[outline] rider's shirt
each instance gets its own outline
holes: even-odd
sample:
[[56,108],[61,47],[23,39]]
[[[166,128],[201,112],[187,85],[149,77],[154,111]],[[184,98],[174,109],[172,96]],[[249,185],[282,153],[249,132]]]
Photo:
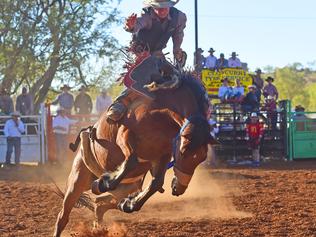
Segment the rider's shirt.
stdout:
[[158,51],[164,49],[170,37],[172,37],[173,43],[173,52],[177,52],[180,50],[184,35],[184,29],[186,26],[186,16],[184,13],[173,7],[172,7],[167,18],[162,20],[155,14],[153,8],[145,8],[143,14],[138,18],[134,27],[133,32],[136,36],[140,34],[140,38],[144,39],[146,44],[150,45],[150,51]]

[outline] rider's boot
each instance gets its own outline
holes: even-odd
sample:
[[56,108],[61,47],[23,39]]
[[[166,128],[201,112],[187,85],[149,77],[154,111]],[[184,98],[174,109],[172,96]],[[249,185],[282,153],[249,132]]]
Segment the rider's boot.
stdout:
[[130,93],[130,91],[129,89],[125,89],[120,96],[116,98],[112,105],[109,106],[106,116],[107,114],[107,121],[111,123],[113,123],[117,122],[121,120],[125,114],[127,110],[128,104],[129,106],[130,101],[128,97]]

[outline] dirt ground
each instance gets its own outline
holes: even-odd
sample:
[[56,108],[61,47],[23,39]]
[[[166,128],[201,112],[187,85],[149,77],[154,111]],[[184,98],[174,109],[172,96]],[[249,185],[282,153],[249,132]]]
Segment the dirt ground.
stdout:
[[[184,236],[239,236],[316,236],[316,175],[314,171],[316,167],[316,161],[297,161],[295,162],[271,162],[263,164],[260,168],[241,167],[237,168],[201,169],[197,172],[185,195],[178,198],[172,197],[169,191],[163,194],[156,194],[143,208],[140,212],[133,214],[125,214],[115,210],[108,212],[105,218],[109,229],[98,230],[99,234],[88,234],[92,228],[93,214],[86,209],[74,209],[71,216],[70,221],[63,236],[114,236],[118,237],[123,236]],[[51,190],[53,186],[47,174],[51,175],[60,186],[65,183],[67,170],[53,167],[34,167],[27,166],[20,168],[0,168],[0,237],[39,236],[43,237],[52,236],[54,224],[62,202]],[[170,179],[166,179],[165,189],[170,190]]]

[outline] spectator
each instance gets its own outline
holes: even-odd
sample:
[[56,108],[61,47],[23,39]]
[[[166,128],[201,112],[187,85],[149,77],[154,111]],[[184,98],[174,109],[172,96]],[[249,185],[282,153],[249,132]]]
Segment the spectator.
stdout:
[[264,97],[272,96],[276,100],[278,100],[278,92],[276,87],[272,84],[274,80],[275,79],[269,76],[266,80],[267,84],[268,83],[263,89],[263,93]]
[[20,113],[16,111],[11,113],[12,118],[6,121],[4,129],[4,134],[7,140],[6,162],[6,166],[11,164],[11,157],[14,147],[15,153],[15,163],[17,166],[20,162],[21,146],[21,136],[25,131],[24,125],[22,121],[20,119]]
[[262,72],[261,69],[257,69],[255,72],[256,74],[253,78],[253,83],[256,87],[257,88],[256,93],[256,95],[258,99],[258,100],[260,104],[262,91],[264,84],[264,82],[262,78],[261,77]]
[[214,70],[216,66],[217,58],[212,54],[216,51],[212,48],[210,48],[208,52],[211,54],[207,57],[206,56],[205,63],[205,67],[209,69]]
[[221,58],[217,59],[216,64],[216,69],[219,70],[225,68],[229,67],[228,66],[228,60],[226,59],[225,58],[224,54],[222,53],[221,52],[220,57]]
[[274,130],[276,129],[277,119],[277,109],[276,102],[273,96],[270,95],[266,97],[265,105],[264,106],[264,110],[266,110],[267,111],[268,125],[270,125],[272,130]]
[[243,100],[244,96],[244,87],[241,85],[240,80],[241,79],[236,79],[235,82],[235,88],[234,86],[233,91],[234,97],[236,102],[241,102]]
[[309,118],[303,113],[305,112],[305,108],[303,106],[299,105],[298,104],[295,108],[295,116],[294,114],[293,119],[295,122],[296,126],[296,130],[299,131],[305,131],[305,121]]
[[224,78],[222,81],[223,84],[222,85],[219,89],[218,96],[222,103],[223,102],[224,102],[230,99],[233,95],[233,89],[229,86],[228,82],[228,78]]
[[14,112],[14,107],[12,98],[10,97],[8,92],[4,89],[2,89],[0,95],[0,108],[3,114],[5,115],[9,115]]
[[74,107],[77,114],[90,114],[92,111],[93,104],[92,103],[91,97],[86,93],[87,89],[83,84],[79,90],[80,93],[76,96],[74,103]]
[[98,114],[102,114],[112,103],[112,101],[111,97],[107,95],[107,91],[106,89],[102,89],[101,94],[97,97],[96,102],[96,109]]
[[58,95],[56,99],[51,103],[54,105],[60,104],[59,105],[59,106],[64,108],[65,112],[70,115],[71,113],[72,108],[74,104],[74,100],[73,95],[69,93],[70,88],[71,89],[68,85],[64,84],[63,87],[59,88],[62,90],[62,93]]
[[259,107],[260,104],[256,95],[256,87],[255,85],[252,85],[248,86],[249,91],[243,100],[241,104],[242,108],[243,111],[247,113],[247,112],[251,112],[258,111]]
[[32,115],[33,113],[33,102],[32,97],[28,92],[27,94],[27,89],[28,88],[24,87],[22,89],[22,94],[21,94],[17,97],[16,104],[16,111],[20,112],[21,115]]
[[67,116],[67,112],[64,108],[60,107],[57,110],[57,115],[53,120],[53,132],[55,136],[56,146],[56,159],[58,163],[62,160],[65,161],[68,145],[67,137],[69,132],[70,126],[71,125],[76,123],[77,121],[69,119]]
[[252,113],[251,114],[250,120],[251,121],[246,124],[246,138],[245,138],[248,142],[249,147],[252,151],[253,164],[256,166],[260,166],[260,152],[259,154],[260,147],[260,143],[263,136],[264,131],[264,127],[262,123],[259,120],[258,114],[254,112]]
[[202,70],[204,66],[205,60],[205,58],[202,53],[205,52],[200,48],[198,48],[196,52],[194,54],[194,67],[196,72],[200,73]]
[[233,68],[241,68],[242,66],[240,59],[235,56],[239,56],[235,53],[237,52],[232,52],[231,57],[232,55],[232,57],[228,59],[228,67]]

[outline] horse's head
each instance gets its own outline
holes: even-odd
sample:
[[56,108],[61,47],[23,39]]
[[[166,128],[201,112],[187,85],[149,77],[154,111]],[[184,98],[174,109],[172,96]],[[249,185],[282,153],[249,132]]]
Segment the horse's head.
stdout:
[[195,116],[186,121],[181,130],[178,138],[175,143],[175,152],[174,156],[175,160],[174,170],[175,176],[172,181],[172,194],[178,196],[183,194],[188,186],[189,183],[197,166],[206,159],[207,155],[208,148],[208,144],[213,144],[217,142],[214,139],[210,134],[210,127],[207,120],[201,116]]

